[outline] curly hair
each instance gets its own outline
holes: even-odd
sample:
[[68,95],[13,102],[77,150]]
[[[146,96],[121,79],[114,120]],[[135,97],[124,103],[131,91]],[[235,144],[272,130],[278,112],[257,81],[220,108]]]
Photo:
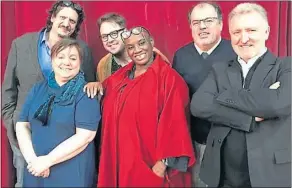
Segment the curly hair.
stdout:
[[[79,4],[69,1],[67,1],[66,2],[70,4],[70,6],[65,5],[64,3],[65,1],[58,1],[57,2],[53,4],[51,8],[48,12],[49,16],[47,17],[46,28],[48,32],[52,29],[53,22],[52,24],[51,19],[53,15],[54,17],[65,7],[69,7],[76,11],[78,15],[78,18],[75,30],[74,31],[71,35],[70,37],[76,39],[79,33],[81,25],[85,17],[84,11],[83,10]],[[74,8],[77,6],[81,9],[78,9]]]

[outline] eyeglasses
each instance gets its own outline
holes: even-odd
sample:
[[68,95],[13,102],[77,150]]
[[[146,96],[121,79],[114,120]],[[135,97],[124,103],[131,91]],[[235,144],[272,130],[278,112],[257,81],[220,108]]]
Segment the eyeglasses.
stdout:
[[202,24],[200,23],[203,22],[205,26],[209,27],[214,24],[215,20],[219,19],[216,17],[207,17],[207,18],[199,20],[193,20],[192,23],[193,26],[198,27]]
[[102,34],[100,37],[103,42],[107,42],[108,41],[108,37],[109,35],[112,39],[116,39],[118,36],[119,32],[125,29],[126,28],[122,28],[118,30],[115,30],[113,31],[108,34]]
[[137,35],[139,35],[142,31],[146,31],[148,34],[149,35],[150,35],[149,31],[145,28],[141,26],[137,27],[135,27],[130,30],[125,31],[121,33],[121,37],[123,41],[126,39],[128,39],[132,34]]
[[60,0],[59,5],[73,8],[79,13],[83,11],[82,7],[78,4],[71,1],[61,1]]

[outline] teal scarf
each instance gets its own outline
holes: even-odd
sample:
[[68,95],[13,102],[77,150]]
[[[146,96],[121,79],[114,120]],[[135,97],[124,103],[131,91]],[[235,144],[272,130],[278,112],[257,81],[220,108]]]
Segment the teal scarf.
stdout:
[[55,104],[63,105],[63,106],[72,104],[75,100],[77,95],[81,88],[83,88],[86,82],[85,81],[84,74],[83,72],[79,72],[76,76],[67,82],[67,83],[60,87],[57,83],[55,79],[55,75],[53,71],[49,77],[48,81],[48,85],[49,89],[48,90],[49,96],[47,100],[40,106],[34,115],[34,117],[43,123],[43,126],[46,126],[48,122],[49,117]]

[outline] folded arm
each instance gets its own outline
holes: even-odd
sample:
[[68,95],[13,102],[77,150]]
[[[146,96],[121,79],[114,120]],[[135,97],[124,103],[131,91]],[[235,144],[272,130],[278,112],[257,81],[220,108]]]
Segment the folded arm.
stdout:
[[[277,81],[280,82],[280,87],[276,89],[265,88],[247,89],[240,89],[232,88],[228,89],[220,94],[216,100],[219,103],[227,107],[234,108],[244,112],[252,116],[259,117],[266,119],[271,118],[276,118],[289,115],[291,112],[291,62],[287,60],[283,61],[279,71]],[[232,102],[225,102],[230,101]]]
[[210,122],[222,124],[229,127],[249,132],[253,117],[244,112],[234,108],[222,105],[217,101],[217,97],[219,94],[218,86],[217,85],[215,73],[213,69],[209,72],[208,76],[199,88],[193,95],[191,103],[191,113],[195,116],[210,121]]

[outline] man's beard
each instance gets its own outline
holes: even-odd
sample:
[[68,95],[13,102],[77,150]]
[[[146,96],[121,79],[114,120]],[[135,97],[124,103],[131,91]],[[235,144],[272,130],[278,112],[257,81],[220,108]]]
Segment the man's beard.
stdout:
[[[67,34],[62,34],[58,33],[58,37],[62,38],[66,38],[71,36],[72,34],[73,33],[66,35]],[[59,28],[64,29],[69,33],[70,33],[71,29],[69,27],[59,26]]]
[[70,35],[66,35],[58,34],[58,37],[62,38],[66,38],[72,36]]

